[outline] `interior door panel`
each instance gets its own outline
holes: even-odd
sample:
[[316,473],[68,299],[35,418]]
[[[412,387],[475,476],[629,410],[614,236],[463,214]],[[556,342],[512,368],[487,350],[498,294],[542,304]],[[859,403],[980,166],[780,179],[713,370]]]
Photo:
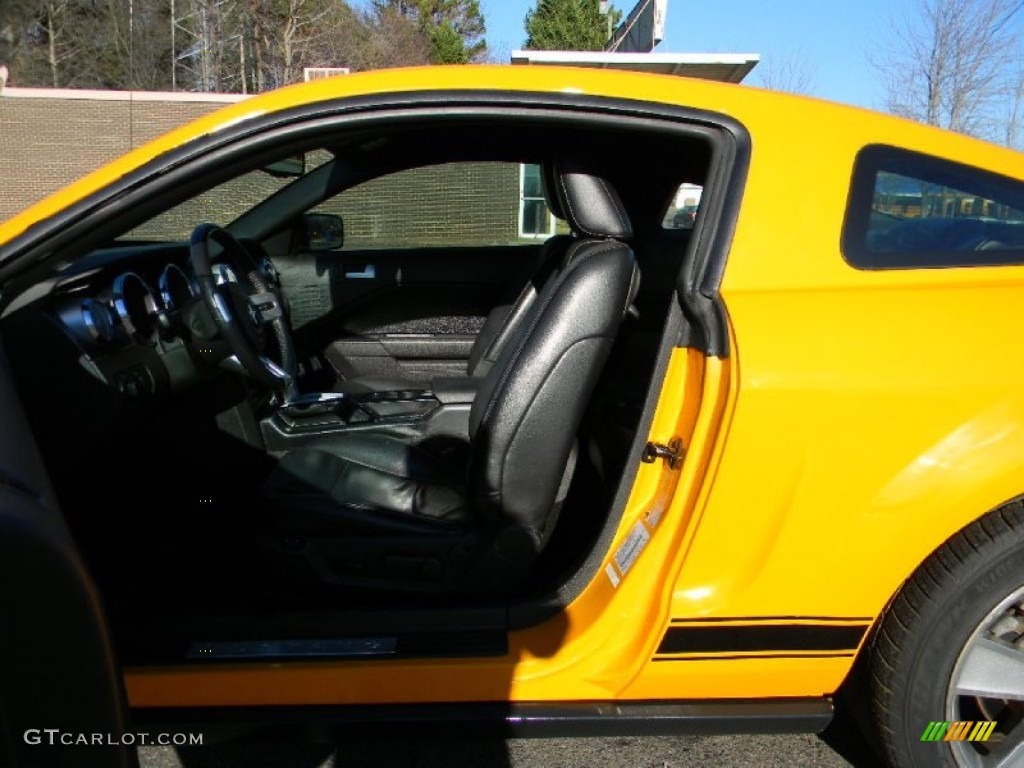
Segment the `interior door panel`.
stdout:
[[420,379],[464,374],[471,345],[491,309],[528,278],[541,256],[542,245],[457,248],[387,249],[297,253],[275,259],[297,338],[307,349],[323,350],[337,371],[339,359],[348,361],[339,372],[346,376],[381,375]]
[[346,337],[331,342],[324,352],[332,367],[347,379],[366,377],[400,378],[415,381],[428,381],[436,377],[457,376],[466,374],[466,363],[475,338],[473,334],[407,334],[397,333],[371,337]]

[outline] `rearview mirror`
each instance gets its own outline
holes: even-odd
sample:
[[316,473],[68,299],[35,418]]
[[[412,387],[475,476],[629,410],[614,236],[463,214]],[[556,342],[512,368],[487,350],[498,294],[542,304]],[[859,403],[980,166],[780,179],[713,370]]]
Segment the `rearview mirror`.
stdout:
[[280,159],[262,167],[261,170],[276,178],[294,178],[299,177],[305,174],[305,155],[301,154],[296,156]]

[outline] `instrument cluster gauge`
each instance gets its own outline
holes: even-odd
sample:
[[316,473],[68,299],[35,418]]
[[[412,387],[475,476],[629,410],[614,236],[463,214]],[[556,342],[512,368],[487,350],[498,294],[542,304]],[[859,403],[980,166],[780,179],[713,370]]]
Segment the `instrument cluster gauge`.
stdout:
[[149,339],[156,327],[160,306],[155,294],[142,277],[135,273],[128,272],[118,276],[113,283],[112,292],[112,303],[117,317],[128,336],[142,340]]
[[81,320],[89,336],[93,341],[107,343],[113,341],[116,332],[115,319],[110,307],[100,301],[90,298],[86,298],[81,303]]
[[198,288],[194,280],[181,268],[174,264],[168,264],[160,275],[158,285],[160,296],[166,309],[171,310],[179,309],[199,294]]

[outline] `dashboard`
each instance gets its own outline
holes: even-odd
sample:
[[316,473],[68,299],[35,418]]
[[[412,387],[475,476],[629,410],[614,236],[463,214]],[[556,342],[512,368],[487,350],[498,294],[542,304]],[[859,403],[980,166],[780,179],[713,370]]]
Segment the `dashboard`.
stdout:
[[44,311],[79,351],[79,363],[95,377],[130,399],[143,399],[183,389],[201,380],[206,375],[201,360],[204,350],[217,353],[216,331],[200,297],[199,287],[189,269],[187,244],[131,245],[98,250],[59,273]]
[[160,273],[154,288],[147,279],[137,272],[129,271],[118,274],[105,289],[94,296],[87,296],[73,302],[61,311],[61,320],[77,335],[87,337],[90,342],[99,346],[114,344],[120,335],[126,339],[141,342],[151,339],[165,313],[179,310],[200,294],[194,280],[178,263],[167,263]]

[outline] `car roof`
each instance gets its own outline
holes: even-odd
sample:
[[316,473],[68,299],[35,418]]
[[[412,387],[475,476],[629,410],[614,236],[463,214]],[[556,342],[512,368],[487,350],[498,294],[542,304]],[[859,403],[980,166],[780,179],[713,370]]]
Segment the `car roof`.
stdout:
[[776,146],[783,157],[786,151],[798,152],[810,142],[828,142],[852,159],[858,148],[873,142],[908,147],[1024,179],[1024,155],[974,139],[886,115],[826,101],[745,86],[672,76],[571,67],[473,65],[386,69],[292,85],[241,101],[184,125],[128,153],[39,202],[0,225],[0,245],[23,233],[29,226],[82,199],[160,155],[203,136],[216,133],[245,121],[302,106],[349,98],[382,94],[449,91],[573,94],[680,106],[729,116],[747,128],[753,138],[755,159],[761,147]]

